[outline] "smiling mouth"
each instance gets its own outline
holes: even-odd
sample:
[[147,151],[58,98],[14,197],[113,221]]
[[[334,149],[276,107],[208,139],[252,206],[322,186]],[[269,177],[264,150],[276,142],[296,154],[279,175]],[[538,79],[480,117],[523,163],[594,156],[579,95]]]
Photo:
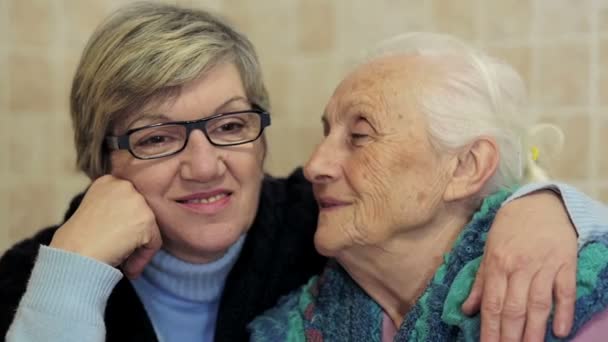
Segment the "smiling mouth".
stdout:
[[332,209],[343,207],[348,205],[350,204],[342,202],[326,201],[323,201],[319,202],[319,207],[321,210]]
[[232,193],[222,193],[220,194],[219,194],[204,198],[197,198],[185,200],[177,200],[178,203],[187,204],[211,204],[221,200],[227,197],[232,195]]

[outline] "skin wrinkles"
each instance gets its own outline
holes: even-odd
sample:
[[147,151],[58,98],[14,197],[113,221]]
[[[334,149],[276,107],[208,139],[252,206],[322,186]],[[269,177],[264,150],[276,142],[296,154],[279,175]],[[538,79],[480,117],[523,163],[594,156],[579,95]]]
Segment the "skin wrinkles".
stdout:
[[[337,163],[344,183],[340,185],[328,185],[326,189],[339,187],[347,189],[348,198],[352,198],[353,208],[349,213],[334,213],[344,219],[336,219],[332,229],[342,232],[344,246],[376,246],[381,249],[385,248],[384,243],[392,237],[401,234],[404,216],[413,221],[408,224],[407,232],[428,223],[442,198],[441,192],[447,178],[437,171],[437,165],[443,161],[432,147],[426,133],[426,124],[419,113],[412,110],[416,105],[413,95],[408,90],[410,85],[419,83],[420,72],[405,70],[389,63],[372,65],[366,70],[346,79],[336,90],[326,109],[324,120],[327,135],[326,142],[333,154],[342,156]],[[364,117],[371,126],[364,131],[371,136],[359,144],[352,144],[350,135],[362,131],[352,128],[368,125],[357,123],[360,117]],[[427,180],[423,182],[401,182],[399,175],[406,173],[409,179]],[[322,223],[319,241],[323,241],[324,232]],[[371,229],[376,226],[387,227],[388,229]],[[402,216],[390,212],[403,212]],[[396,73],[403,77],[396,80]],[[428,185],[420,189],[420,183]],[[414,203],[417,210],[411,210]],[[318,184],[319,189],[326,187]],[[397,199],[392,193],[399,194]]]

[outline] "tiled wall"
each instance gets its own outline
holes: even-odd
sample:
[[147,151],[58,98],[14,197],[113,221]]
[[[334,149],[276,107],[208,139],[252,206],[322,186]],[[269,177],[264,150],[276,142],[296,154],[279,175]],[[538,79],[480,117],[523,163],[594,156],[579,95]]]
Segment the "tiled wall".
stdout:
[[[204,7],[222,13],[249,35],[258,48],[273,101],[273,126],[269,132],[270,150],[268,169],[277,174],[284,174],[304,161],[321,134],[319,119],[324,103],[354,57],[375,41],[393,34],[409,30],[433,30],[456,34],[490,50],[514,64],[524,76],[529,85],[534,111],[565,128],[567,143],[560,159],[552,164],[553,175],[580,187],[593,196],[608,202],[608,83],[608,0],[392,0],[201,0],[177,2]],[[126,1],[92,0],[0,0],[0,193],[0,251],[45,225],[58,222],[71,197],[86,185],[87,179],[76,172],[67,107],[69,83],[83,45],[95,26],[104,15]]]

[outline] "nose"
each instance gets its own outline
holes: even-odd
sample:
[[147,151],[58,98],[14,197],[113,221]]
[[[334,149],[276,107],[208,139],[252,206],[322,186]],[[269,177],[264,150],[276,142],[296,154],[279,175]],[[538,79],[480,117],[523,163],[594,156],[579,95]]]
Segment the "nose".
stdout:
[[343,160],[338,144],[326,137],[322,142],[318,144],[305,166],[304,169],[304,175],[312,184],[327,184],[339,178],[342,169],[341,164]]
[[179,154],[181,161],[180,174],[183,179],[203,182],[212,180],[222,175],[226,170],[226,166],[223,154],[219,147],[212,145],[202,131],[197,129],[191,132],[186,146],[183,151]]

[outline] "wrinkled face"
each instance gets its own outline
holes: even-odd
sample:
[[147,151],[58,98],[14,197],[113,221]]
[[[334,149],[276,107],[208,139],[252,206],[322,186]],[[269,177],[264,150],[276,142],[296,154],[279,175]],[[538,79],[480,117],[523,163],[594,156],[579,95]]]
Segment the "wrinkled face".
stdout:
[[[206,262],[220,257],[251,225],[256,214],[263,175],[262,169],[264,150],[262,139],[238,146],[218,147],[211,145],[201,130],[193,130],[190,135],[188,143],[184,150],[175,155],[151,160],[136,159],[126,150],[111,152],[112,175],[131,181],[135,187],[145,198],[156,216],[163,239],[163,248],[181,259],[192,262]],[[150,104],[140,112],[130,116],[114,133],[122,134],[129,129],[162,122],[194,120],[220,113],[251,109],[240,76],[234,64],[220,64],[199,79],[185,86],[176,98],[157,104]]]
[[414,99],[414,88],[426,81],[420,63],[415,59],[406,59],[402,56],[379,59],[357,69],[340,84],[327,105],[323,119],[325,138],[318,146],[305,167],[305,175],[313,184],[315,196],[320,206],[320,211],[315,243],[318,250],[325,255],[332,256],[353,246],[381,245],[397,236],[431,224],[442,203],[442,197],[447,180],[443,166],[444,159],[430,144],[424,117],[417,111]]

